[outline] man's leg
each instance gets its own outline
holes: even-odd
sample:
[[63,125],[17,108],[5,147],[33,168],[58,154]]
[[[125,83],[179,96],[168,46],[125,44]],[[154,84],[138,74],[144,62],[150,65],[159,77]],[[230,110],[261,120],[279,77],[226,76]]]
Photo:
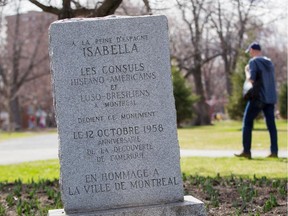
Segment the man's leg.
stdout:
[[274,104],[266,104],[263,109],[263,110],[265,117],[267,127],[269,131],[270,137],[271,147],[270,145],[271,154],[277,156],[278,152],[278,145],[277,134],[277,130],[275,122],[274,108]]
[[254,120],[257,116],[261,110],[261,108],[253,101],[249,101],[246,106],[243,119],[242,138],[243,149],[244,153],[248,153],[251,154],[251,150],[252,134],[253,124]]

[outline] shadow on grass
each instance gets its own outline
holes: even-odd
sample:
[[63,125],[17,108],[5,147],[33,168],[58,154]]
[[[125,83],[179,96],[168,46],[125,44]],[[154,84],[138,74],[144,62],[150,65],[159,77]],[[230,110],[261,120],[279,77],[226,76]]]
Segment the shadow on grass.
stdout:
[[[268,161],[273,162],[271,161],[280,162],[287,163],[288,161],[288,159],[286,157],[272,158],[271,158],[256,157],[249,160],[253,161],[266,162]],[[244,159],[243,157],[243,160],[247,160],[249,159]]]
[[[252,130],[257,131],[265,131],[265,132],[269,130],[265,128],[256,128]],[[286,130],[282,129],[277,129],[278,132],[286,132]]]

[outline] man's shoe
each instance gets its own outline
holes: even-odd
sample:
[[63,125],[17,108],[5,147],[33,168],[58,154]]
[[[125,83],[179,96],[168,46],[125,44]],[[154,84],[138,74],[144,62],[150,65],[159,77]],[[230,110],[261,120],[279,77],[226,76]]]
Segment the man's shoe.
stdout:
[[237,154],[233,154],[237,157],[243,157],[248,159],[252,159],[251,154],[252,153],[241,152],[243,153]]
[[278,157],[277,153],[271,153],[271,154],[266,157],[268,158],[278,158]]

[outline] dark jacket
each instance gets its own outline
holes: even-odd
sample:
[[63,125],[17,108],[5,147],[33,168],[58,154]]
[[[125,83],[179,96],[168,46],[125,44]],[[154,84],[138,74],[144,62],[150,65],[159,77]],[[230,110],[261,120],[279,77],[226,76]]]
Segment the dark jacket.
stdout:
[[258,56],[251,59],[250,59],[249,63],[249,67],[251,75],[250,79],[254,81],[254,83],[259,81],[260,79],[260,90],[259,97],[262,102],[269,104],[276,104],[277,102],[277,96],[275,82],[275,77],[274,66],[270,59],[266,57],[262,56]]

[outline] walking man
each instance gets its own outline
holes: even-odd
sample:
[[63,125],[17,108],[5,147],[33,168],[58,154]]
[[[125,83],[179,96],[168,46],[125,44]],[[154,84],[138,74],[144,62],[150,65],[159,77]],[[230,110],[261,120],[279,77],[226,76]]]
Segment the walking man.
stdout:
[[276,91],[275,82],[274,66],[270,59],[264,56],[262,56],[261,47],[258,42],[252,42],[249,46],[246,52],[250,54],[251,59],[249,61],[249,68],[251,76],[249,80],[252,84],[254,88],[257,82],[258,89],[257,96],[248,100],[245,110],[243,120],[242,137],[243,151],[239,154],[235,154],[235,156],[240,157],[251,159],[251,150],[252,134],[253,124],[254,120],[261,111],[263,111],[265,118],[267,127],[269,131],[271,144],[270,149],[271,154],[267,157],[272,157],[277,158],[278,156],[277,130],[276,128],[274,112],[274,106],[277,101],[277,95]]

